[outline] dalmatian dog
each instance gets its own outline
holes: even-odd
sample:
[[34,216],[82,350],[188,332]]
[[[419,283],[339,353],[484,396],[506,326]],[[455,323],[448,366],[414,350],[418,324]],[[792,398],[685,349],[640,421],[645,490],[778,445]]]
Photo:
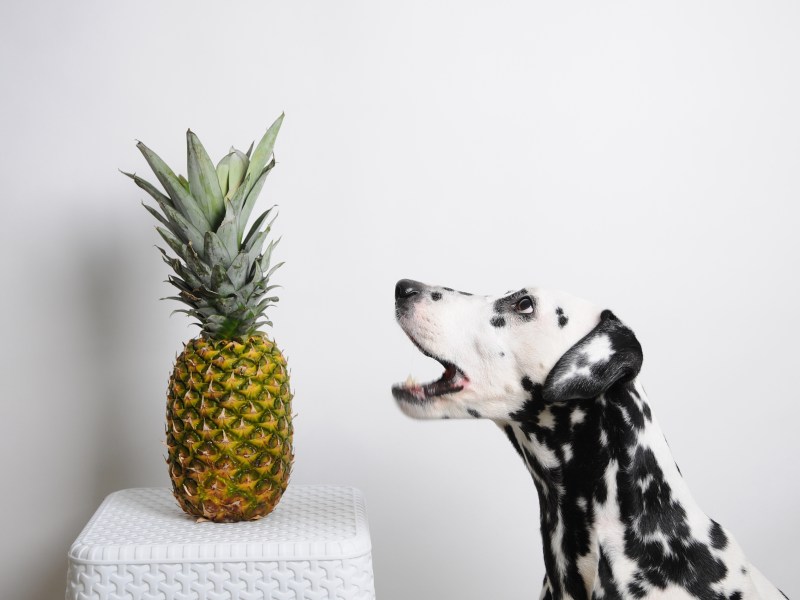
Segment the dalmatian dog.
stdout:
[[610,311],[565,293],[529,287],[497,297],[475,295],[404,279],[395,285],[396,319],[419,351],[441,363],[445,371],[439,380],[421,384],[410,379],[392,387],[393,395],[403,412],[414,418],[487,418],[495,422],[504,432],[530,472],[538,492],[546,574],[540,599],[555,600],[689,599],[720,600],[782,599],[786,597],[749,562],[729,532],[702,512],[690,494],[637,378],[644,357],[634,333]]

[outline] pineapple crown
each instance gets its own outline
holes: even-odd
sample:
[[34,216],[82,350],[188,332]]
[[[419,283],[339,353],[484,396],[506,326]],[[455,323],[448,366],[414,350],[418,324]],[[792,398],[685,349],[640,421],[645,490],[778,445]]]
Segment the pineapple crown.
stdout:
[[183,302],[188,308],[175,310],[196,318],[204,336],[213,339],[230,339],[251,336],[262,325],[273,325],[265,316],[265,310],[279,300],[267,294],[278,286],[269,284],[269,278],[283,263],[270,266],[272,252],[279,240],[272,240],[263,247],[276,216],[271,216],[275,205],[257,217],[245,235],[246,224],[267,176],[275,165],[273,148],[284,117],[283,113],[269,128],[254,149],[252,144],[246,153],[233,148],[215,167],[199,139],[191,130],[187,131],[188,179],[178,175],[156,154],[141,142],[136,144],[167,195],[135,174],[123,172],[154,199],[161,211],[143,202],[143,206],[160,222],[157,231],[176,256],[159,247],[163,259],[175,272],[167,280],[179,290],[178,295],[165,298]]

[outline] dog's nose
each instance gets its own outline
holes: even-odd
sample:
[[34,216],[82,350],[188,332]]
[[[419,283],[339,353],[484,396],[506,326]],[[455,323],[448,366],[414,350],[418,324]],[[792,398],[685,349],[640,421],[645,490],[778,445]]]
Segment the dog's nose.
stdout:
[[408,279],[403,279],[398,281],[395,287],[395,298],[396,302],[401,302],[421,293],[425,286],[423,283]]

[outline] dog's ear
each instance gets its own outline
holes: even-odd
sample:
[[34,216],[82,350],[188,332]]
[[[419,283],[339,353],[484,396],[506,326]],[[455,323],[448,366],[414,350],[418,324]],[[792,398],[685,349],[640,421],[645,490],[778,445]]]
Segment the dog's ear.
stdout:
[[542,392],[545,401],[552,402],[596,397],[607,390],[618,381],[632,379],[637,375],[642,365],[643,357],[641,346],[632,331],[628,328],[608,309],[602,312],[599,324],[561,357],[546,378]]

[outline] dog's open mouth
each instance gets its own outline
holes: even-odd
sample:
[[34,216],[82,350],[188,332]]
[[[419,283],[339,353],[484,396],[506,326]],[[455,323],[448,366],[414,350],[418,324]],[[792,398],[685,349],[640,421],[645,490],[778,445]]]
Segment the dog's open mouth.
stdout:
[[467,377],[456,365],[428,354],[444,367],[444,372],[438,380],[421,384],[416,382],[411,376],[404,382],[393,386],[392,391],[395,399],[413,402],[421,402],[439,396],[455,393],[462,390],[468,381]]

